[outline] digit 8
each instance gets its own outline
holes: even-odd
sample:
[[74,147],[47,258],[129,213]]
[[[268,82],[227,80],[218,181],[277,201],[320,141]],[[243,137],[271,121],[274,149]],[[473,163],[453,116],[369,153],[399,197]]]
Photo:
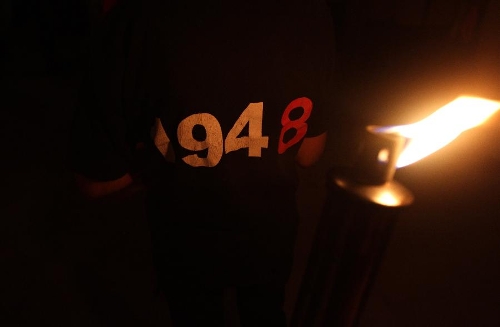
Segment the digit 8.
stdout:
[[[310,116],[312,110],[313,104],[311,100],[306,97],[302,97],[296,99],[289,103],[284,112],[281,119],[281,123],[283,127],[281,130],[278,147],[278,153],[282,154],[289,148],[302,140],[302,139],[306,134],[308,127],[306,122]],[[291,120],[289,116],[291,111],[300,107],[304,110],[302,114],[298,119]],[[292,138],[285,143],[283,139],[286,132],[292,128],[296,130],[296,133],[293,138]]]

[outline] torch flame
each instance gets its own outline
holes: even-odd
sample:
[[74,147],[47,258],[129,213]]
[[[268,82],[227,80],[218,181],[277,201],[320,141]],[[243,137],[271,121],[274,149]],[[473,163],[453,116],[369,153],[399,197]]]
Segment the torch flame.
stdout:
[[411,164],[435,152],[448,144],[465,131],[481,124],[493,115],[500,107],[500,102],[475,97],[461,96],[442,107],[431,115],[420,121],[412,124],[396,126],[382,127],[376,131],[391,134],[398,134],[408,139],[407,143],[398,160],[396,166],[400,168]]

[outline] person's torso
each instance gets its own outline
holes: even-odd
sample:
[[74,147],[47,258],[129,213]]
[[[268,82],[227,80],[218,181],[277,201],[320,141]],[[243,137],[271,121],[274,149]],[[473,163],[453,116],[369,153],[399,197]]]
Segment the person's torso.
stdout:
[[289,205],[293,207],[296,181],[294,159],[300,145],[308,130],[318,102],[323,100],[318,86],[324,54],[316,46],[312,15],[292,1],[272,2],[265,5],[260,1],[222,1],[214,4],[206,2],[194,6],[179,4],[167,5],[157,18],[155,40],[160,53],[151,63],[155,84],[151,96],[158,123],[152,136],[157,142],[167,135],[171,145],[169,157],[174,157],[174,174],[164,183],[178,207],[210,217],[223,215],[274,216],[287,213],[282,209]]

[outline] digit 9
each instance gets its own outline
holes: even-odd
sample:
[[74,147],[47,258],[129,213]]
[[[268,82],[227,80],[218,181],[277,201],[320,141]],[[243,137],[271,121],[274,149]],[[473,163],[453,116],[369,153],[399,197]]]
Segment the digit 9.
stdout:
[[[201,157],[197,154],[193,154],[183,157],[182,159],[185,163],[194,167],[213,167],[217,165],[221,159],[223,154],[223,136],[221,127],[218,121],[213,115],[206,113],[200,113],[189,116],[180,122],[177,129],[177,133],[179,144],[185,149],[193,151],[202,151],[208,149],[208,153],[206,157]],[[194,138],[193,134],[193,130],[196,125],[202,126],[205,130],[205,139],[201,141]]]

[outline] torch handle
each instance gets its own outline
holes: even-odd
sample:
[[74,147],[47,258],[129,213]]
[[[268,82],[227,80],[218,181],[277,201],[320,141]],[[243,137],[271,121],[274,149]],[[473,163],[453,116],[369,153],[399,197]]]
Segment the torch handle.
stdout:
[[291,321],[291,327],[313,327],[328,326],[351,327],[356,326],[374,280],[394,226],[403,207],[387,207],[367,200],[339,186],[334,182],[334,178],[329,178],[328,194],[323,213],[318,224],[315,237]]

